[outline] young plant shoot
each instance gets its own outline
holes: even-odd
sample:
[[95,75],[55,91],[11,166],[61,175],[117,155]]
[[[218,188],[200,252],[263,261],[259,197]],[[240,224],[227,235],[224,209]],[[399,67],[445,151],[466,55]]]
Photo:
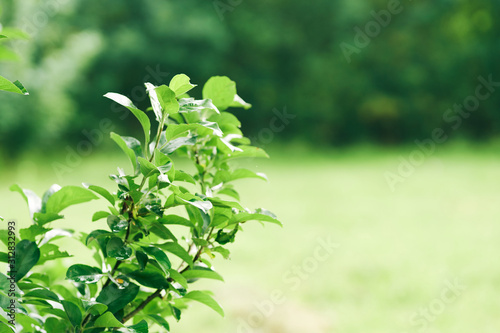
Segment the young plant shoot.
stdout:
[[[202,90],[202,99],[191,98],[188,94],[195,86],[185,74],[174,76],[168,85],[145,84],[152,106],[146,111],[139,110],[128,97],[115,93],[107,93],[106,97],[128,109],[137,119],[142,129],[140,138],[111,133],[111,137],[131,162],[110,176],[110,185],[114,183],[114,191],[109,191],[102,185],[84,183],[82,187],[53,185],[40,198],[33,192],[14,184],[10,190],[19,192],[27,203],[33,223],[20,231],[0,254],[0,261],[8,263],[8,275],[0,274],[0,303],[5,313],[11,312],[10,306],[14,308],[16,329],[23,332],[73,333],[124,332],[170,332],[169,321],[178,320],[191,301],[200,302],[224,316],[223,309],[209,293],[195,288],[198,279],[223,279],[213,268],[212,261],[218,256],[229,258],[228,244],[233,243],[247,221],[268,222],[281,225],[274,214],[264,209],[250,209],[243,207],[233,181],[243,178],[266,179],[265,175],[235,166],[234,159],[268,157],[263,150],[250,145],[250,140],[242,135],[238,119],[227,110],[232,107],[248,109],[250,105],[237,95],[235,83],[228,78],[219,76],[210,78]],[[80,234],[71,230],[71,221],[67,222],[68,229],[53,228],[52,223],[63,218],[64,208],[96,199],[102,200],[107,209],[93,212],[92,221],[106,220],[107,228],[99,228]],[[72,262],[71,267],[61,268],[73,254],[59,249],[56,241],[63,237],[74,237],[75,242],[80,241],[92,251],[93,257],[84,263]],[[0,315],[0,332],[15,331],[8,317]],[[2,230],[2,240],[8,240],[8,230]]]

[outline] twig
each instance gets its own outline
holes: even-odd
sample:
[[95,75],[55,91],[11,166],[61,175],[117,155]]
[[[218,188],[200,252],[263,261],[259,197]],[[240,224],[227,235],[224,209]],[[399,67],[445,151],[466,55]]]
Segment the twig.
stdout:
[[164,289],[158,289],[141,303],[138,307],[131,312],[125,316],[123,318],[121,322],[124,323],[130,319],[134,316],[139,312],[148,304],[155,298],[160,296],[161,292]]

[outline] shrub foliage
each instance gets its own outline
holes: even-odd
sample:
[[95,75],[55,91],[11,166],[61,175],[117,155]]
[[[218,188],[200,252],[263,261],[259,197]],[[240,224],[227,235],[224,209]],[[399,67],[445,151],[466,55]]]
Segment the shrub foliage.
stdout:
[[[250,140],[243,136],[238,119],[226,110],[231,107],[251,107],[237,95],[235,83],[226,77],[211,77],[203,87],[203,99],[192,98],[187,94],[194,86],[185,74],[175,75],[168,85],[155,86],[149,83],[145,84],[152,106],[145,112],[140,110],[125,96],[111,92],[104,96],[129,109],[142,127],[142,138],[137,138],[111,133],[111,137],[131,161],[130,174],[121,168],[109,177],[117,186],[113,192],[99,185],[83,183],[84,187],[52,185],[41,198],[31,191],[15,185],[10,189],[19,192],[28,205],[33,224],[19,231],[20,238],[15,240],[15,248],[9,246],[8,237],[15,237],[13,231],[2,230],[7,250],[1,254],[1,261],[9,263],[11,275],[0,275],[0,304],[7,313],[10,299],[15,299],[17,314],[16,323],[23,332],[59,333],[64,332],[148,332],[152,326],[170,331],[168,321],[180,319],[189,302],[201,302],[223,316],[223,310],[207,291],[197,290],[192,284],[200,279],[223,279],[213,268],[212,261],[216,256],[229,257],[228,244],[233,242],[245,223],[252,220],[280,224],[275,215],[264,209],[250,210],[242,206],[233,182],[242,178],[266,178],[263,174],[235,166],[234,160],[247,157],[268,157],[263,150],[250,145]],[[72,254],[59,249],[56,239],[77,235],[71,230],[51,227],[53,222],[63,218],[62,211],[70,206],[99,198],[106,201],[109,209],[93,213],[92,221],[106,220],[108,228],[91,230],[75,237],[93,251],[93,265],[74,263],[61,276],[50,262],[64,260]],[[0,329],[9,327],[8,318],[0,317]],[[187,159],[191,163],[184,169],[179,168],[179,159]],[[11,296],[6,293],[14,279],[15,289]]]

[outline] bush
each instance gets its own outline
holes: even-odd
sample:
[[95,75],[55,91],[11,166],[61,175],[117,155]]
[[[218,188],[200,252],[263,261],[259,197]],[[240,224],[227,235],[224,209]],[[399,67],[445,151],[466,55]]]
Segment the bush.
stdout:
[[[226,77],[213,77],[203,86],[203,100],[190,98],[187,94],[194,86],[186,75],[181,74],[174,77],[168,85],[155,86],[145,83],[152,107],[148,109],[157,124],[156,136],[151,137],[151,122],[147,112],[140,111],[126,96],[114,93],[104,95],[130,110],[140,123],[144,136],[143,140],[111,133],[111,137],[130,159],[133,172],[128,175],[121,169],[109,178],[117,184],[114,193],[98,185],[86,184],[82,187],[53,185],[41,198],[31,191],[15,185],[10,189],[19,192],[27,202],[33,222],[32,226],[20,230],[20,240],[16,239],[15,230],[2,230],[2,238],[8,249],[0,259],[10,264],[9,276],[0,274],[0,283],[6,292],[0,292],[0,304],[7,313],[15,307],[17,325],[24,332],[41,332],[43,328],[48,333],[75,332],[148,332],[150,325],[158,325],[169,332],[168,316],[178,320],[190,301],[202,302],[223,316],[223,310],[208,292],[193,289],[191,285],[199,279],[223,279],[213,268],[211,262],[218,255],[226,259],[229,255],[228,244],[232,243],[245,222],[254,220],[281,224],[272,213],[264,209],[249,210],[239,203],[239,196],[232,182],[242,178],[266,178],[247,169],[232,167],[232,160],[245,157],[268,157],[263,150],[249,145],[250,141],[241,134],[239,120],[225,109],[232,107],[250,108],[236,93],[235,83]],[[54,241],[60,238],[74,236],[74,231],[51,228],[51,222],[62,219],[61,211],[69,206],[94,200],[100,197],[109,202],[109,211],[96,211],[91,220],[106,219],[109,230],[96,229],[76,237],[94,252],[95,266],[73,263],[65,272],[66,281],[45,263],[71,256],[61,250]],[[192,172],[179,170],[177,157],[187,157],[194,167]],[[14,322],[0,318],[0,328],[5,329]],[[186,214],[178,214],[179,208],[183,208]]]

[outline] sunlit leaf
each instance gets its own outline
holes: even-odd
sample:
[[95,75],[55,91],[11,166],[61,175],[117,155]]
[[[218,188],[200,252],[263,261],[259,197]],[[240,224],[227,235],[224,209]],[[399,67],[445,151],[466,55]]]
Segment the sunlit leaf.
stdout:
[[139,291],[139,286],[135,284],[130,283],[125,287],[121,289],[113,283],[106,287],[101,291],[99,295],[96,299],[96,301],[107,305],[110,312],[115,313],[124,308],[128,304],[135,299]]
[[98,197],[90,191],[84,188],[75,186],[65,186],[50,196],[46,204],[46,209],[47,213],[58,213],[69,206],[77,204],[86,202],[91,200],[98,199]]
[[82,321],[82,313],[78,306],[72,302],[64,300],[61,302],[68,317],[71,323],[74,327],[76,327],[80,325]]
[[76,282],[84,283],[88,284],[89,283],[95,283],[101,279],[103,275],[102,271],[98,268],[86,265],[80,264],[76,264],[69,267],[66,273],[66,278]]
[[199,267],[195,267],[195,268],[187,270],[181,274],[187,279],[197,279],[202,278],[213,279],[221,281],[225,281],[224,280],[221,275],[211,269]]
[[156,247],[152,246],[147,246],[149,247],[142,247],[143,250],[149,255],[155,258],[158,262],[165,273],[171,268],[171,263],[166,254],[160,249]]
[[10,190],[13,191],[20,193],[28,205],[30,216],[33,217],[34,213],[36,213],[41,211],[42,204],[42,200],[32,191],[27,189],[23,189],[16,184],[10,187]]
[[113,205],[115,204],[115,199],[111,193],[107,190],[104,188],[100,186],[83,183],[83,186],[99,194],[106,199]]
[[182,259],[191,266],[193,265],[193,262],[190,254],[181,246],[176,242],[165,242],[167,243],[158,244],[157,246],[162,249],[174,254],[175,255]]
[[12,82],[1,76],[0,77],[0,90],[11,92],[24,95],[28,95],[28,93],[23,85],[18,81]]
[[133,114],[139,121],[142,127],[145,137],[145,143],[148,143],[150,140],[150,130],[151,126],[150,121],[147,115],[142,111],[137,108],[129,98],[120,94],[114,93],[108,93],[103,96],[108,98],[120,104],[130,110]]
[[223,310],[217,302],[210,296],[206,293],[201,291],[192,291],[188,293],[183,297],[185,298],[194,300],[206,305],[211,308],[222,316],[224,316],[224,312]]
[[132,249],[124,244],[122,239],[118,237],[113,237],[107,242],[106,251],[107,255],[111,257],[118,259],[116,260],[121,260],[128,259],[132,254]]
[[15,272],[16,270],[15,281],[17,282],[22,278],[30,271],[33,266],[35,266],[40,258],[40,250],[35,242],[32,242],[28,240],[23,240],[17,244],[15,248]]
[[225,76],[214,76],[209,79],[205,84],[203,88],[203,99],[211,99],[218,109],[222,111],[226,109],[234,103],[236,92],[236,83]]
[[195,85],[190,83],[190,79],[187,75],[183,74],[179,74],[174,76],[171,80],[169,84],[170,89],[174,91],[176,96],[177,97],[182,95],[189,91],[197,85]]
[[116,327],[124,327],[124,325],[110,312],[106,312],[100,316],[95,322],[93,326],[96,327],[107,327],[111,328]]

